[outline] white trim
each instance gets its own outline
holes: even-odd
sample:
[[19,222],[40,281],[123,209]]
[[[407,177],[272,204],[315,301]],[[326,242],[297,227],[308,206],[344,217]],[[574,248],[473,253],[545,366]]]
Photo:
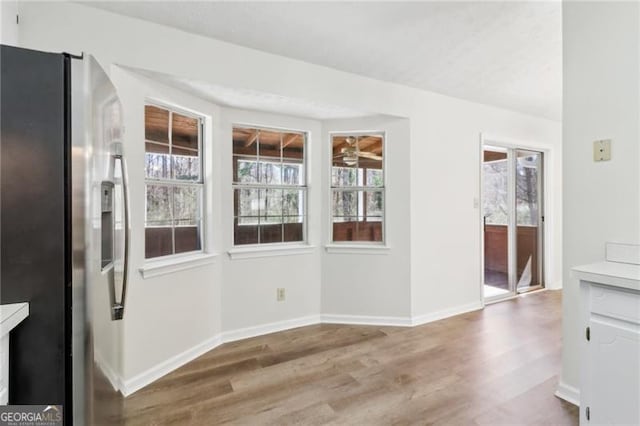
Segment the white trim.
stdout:
[[96,361],[111,383],[114,388],[118,388],[125,397],[130,395],[169,373],[222,344],[268,334],[321,323],[384,326],[411,327],[482,308],[479,302],[474,303],[440,311],[430,314],[414,317],[369,316],[331,314],[313,315],[285,320],[223,332],[181,353],[161,362],[128,380],[123,380],[96,355]]
[[481,301],[476,301],[467,304],[445,309],[431,313],[415,316],[412,317],[412,325],[416,326],[440,320],[462,314],[482,309],[483,305]]
[[366,316],[356,315],[325,314],[324,314],[321,314],[322,323],[333,324],[365,325],[385,326],[412,327],[412,321],[411,317]]
[[150,260],[145,263],[139,270],[144,279],[172,273],[202,266],[213,263],[215,259],[219,254],[215,253],[199,253],[195,254],[182,256],[171,256],[170,258],[164,259]]
[[349,254],[384,255],[389,254],[391,247],[386,245],[364,244],[326,244],[325,247],[326,252],[330,254]]
[[265,245],[242,247],[234,247],[227,252],[231,259],[245,259],[277,256],[296,255],[300,255],[312,253],[315,250],[316,246],[304,244],[279,244],[275,245]]
[[120,391],[123,387],[122,381],[120,377],[114,370],[105,360],[102,356],[98,351],[94,350],[94,361],[97,366],[103,374],[107,379],[115,391]]
[[104,362],[98,363],[101,369],[108,378],[114,388],[119,388],[122,394],[126,397],[143,388],[191,361],[225,343],[304,326],[317,324],[321,321],[319,314],[310,316],[280,321],[258,326],[249,327],[221,333],[156,365],[128,380],[122,380]]
[[560,380],[556,389],[555,396],[568,402],[579,407],[580,405],[580,391],[578,388],[571,386]]
[[178,354],[131,378],[131,379],[122,381],[121,392],[125,397],[130,395],[155,381],[218,346],[222,343],[220,336],[217,335],[183,352]]
[[302,317],[274,322],[262,325],[252,326],[234,330],[223,332],[221,336],[222,342],[226,343],[277,332],[305,326],[314,325],[320,323],[320,315],[312,315],[310,316]]

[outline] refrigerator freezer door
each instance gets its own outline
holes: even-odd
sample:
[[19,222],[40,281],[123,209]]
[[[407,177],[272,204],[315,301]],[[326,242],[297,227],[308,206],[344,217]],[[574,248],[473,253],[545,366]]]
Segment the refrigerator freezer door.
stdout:
[[[84,274],[75,274],[76,266],[74,261],[74,297],[74,356],[73,375],[74,423],[92,425],[120,424],[122,420],[122,397],[117,389],[119,376],[122,369],[122,321],[112,321],[113,308],[112,297],[116,287],[123,288],[125,257],[129,244],[124,240],[128,235],[128,224],[123,207],[126,193],[121,186],[125,176],[117,166],[116,148],[122,141],[122,108],[114,86],[95,59],[89,55],[85,55],[84,60],[73,60],[72,77],[73,133],[72,139],[73,181],[74,206],[73,219],[75,234],[82,227],[84,235],[83,241],[77,241],[78,249],[84,244],[85,260],[76,264],[79,271],[83,265]],[[103,204],[102,195],[106,182],[111,182],[113,186],[112,230],[103,230]],[[111,265],[103,265],[103,235],[111,234],[113,255]],[[77,309],[78,305],[83,305],[83,319]]]

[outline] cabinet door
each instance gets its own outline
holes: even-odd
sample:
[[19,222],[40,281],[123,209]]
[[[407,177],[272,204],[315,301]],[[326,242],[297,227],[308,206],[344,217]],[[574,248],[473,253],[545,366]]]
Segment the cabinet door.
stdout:
[[591,386],[588,404],[590,409],[590,424],[599,425],[640,425],[640,326],[597,317],[590,320],[591,338],[588,348],[589,380]]

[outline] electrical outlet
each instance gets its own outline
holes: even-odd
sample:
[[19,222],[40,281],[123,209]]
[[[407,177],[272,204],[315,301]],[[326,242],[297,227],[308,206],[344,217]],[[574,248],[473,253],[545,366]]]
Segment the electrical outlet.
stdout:
[[285,288],[277,288],[277,301],[284,301],[285,299]]

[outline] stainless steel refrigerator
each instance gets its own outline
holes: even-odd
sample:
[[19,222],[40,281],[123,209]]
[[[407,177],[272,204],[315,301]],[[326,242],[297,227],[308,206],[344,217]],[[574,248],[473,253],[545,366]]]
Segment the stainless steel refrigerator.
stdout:
[[9,370],[9,405],[63,405],[64,425],[117,424],[121,422],[122,397],[112,385],[121,367],[122,347],[122,320],[126,315],[125,303],[129,240],[129,221],[126,165],[122,147],[122,107],[114,87],[95,59],[86,54],[81,57],[1,46],[0,109],[0,303],[29,302],[29,316],[11,332]]

